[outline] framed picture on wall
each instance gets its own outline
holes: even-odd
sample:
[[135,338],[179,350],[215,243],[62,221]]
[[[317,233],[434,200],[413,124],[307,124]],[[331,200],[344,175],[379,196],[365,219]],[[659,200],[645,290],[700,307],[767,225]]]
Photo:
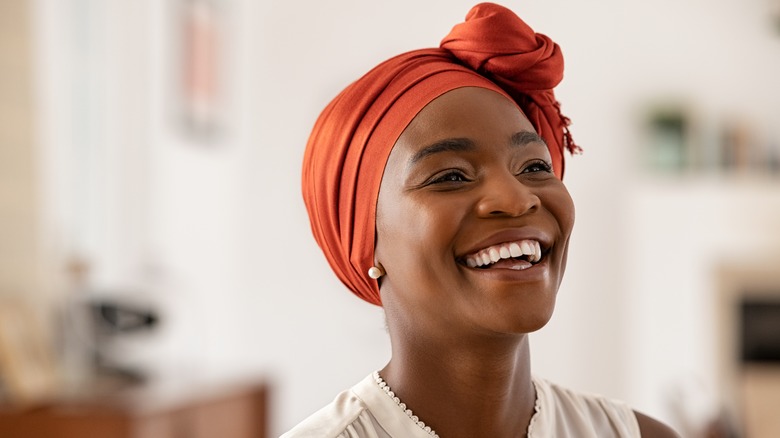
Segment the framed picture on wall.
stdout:
[[174,25],[177,50],[175,73],[175,87],[179,103],[178,107],[185,130],[189,135],[197,140],[207,142],[216,138],[224,128],[223,107],[223,46],[224,42],[220,7],[216,0],[178,0]]

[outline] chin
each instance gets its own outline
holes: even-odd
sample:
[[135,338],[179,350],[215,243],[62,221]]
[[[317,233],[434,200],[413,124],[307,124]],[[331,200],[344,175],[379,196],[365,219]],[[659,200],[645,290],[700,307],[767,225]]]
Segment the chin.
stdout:
[[546,325],[551,320],[553,312],[554,306],[544,306],[541,308],[532,308],[526,307],[520,310],[514,309],[510,312],[506,312],[506,308],[492,318],[490,323],[492,328],[495,332],[507,334],[526,334],[538,331]]
[[513,327],[512,333],[519,334],[527,334],[535,332],[543,328],[549,322],[551,318],[549,317],[547,318],[540,318],[530,321],[523,321],[519,324]]

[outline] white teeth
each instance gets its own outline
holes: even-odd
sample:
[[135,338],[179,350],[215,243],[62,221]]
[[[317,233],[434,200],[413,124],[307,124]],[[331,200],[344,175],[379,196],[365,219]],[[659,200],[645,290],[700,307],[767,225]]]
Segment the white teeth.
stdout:
[[502,244],[487,248],[464,258],[467,266],[472,268],[480,266],[484,266],[492,264],[502,259],[508,259],[514,257],[528,256],[527,260],[532,263],[536,263],[541,260],[542,254],[540,242],[532,240],[521,241]]
[[519,257],[523,255],[520,245],[515,242],[512,242],[509,246],[510,255],[513,257]]

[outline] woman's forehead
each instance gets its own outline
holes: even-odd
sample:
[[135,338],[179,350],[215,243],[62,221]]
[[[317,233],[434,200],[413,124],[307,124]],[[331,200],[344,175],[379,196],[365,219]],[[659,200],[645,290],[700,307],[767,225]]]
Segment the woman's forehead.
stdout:
[[493,90],[476,87],[463,87],[446,92],[429,103],[418,113],[399,137],[395,149],[399,147],[411,153],[431,143],[450,138],[462,138],[477,141],[481,138],[502,139],[509,141],[511,137],[521,132],[536,133],[535,129],[514,101]]

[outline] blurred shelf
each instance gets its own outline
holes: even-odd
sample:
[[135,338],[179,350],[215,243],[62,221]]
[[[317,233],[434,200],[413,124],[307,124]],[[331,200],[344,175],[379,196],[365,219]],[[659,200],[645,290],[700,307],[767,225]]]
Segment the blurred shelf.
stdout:
[[627,186],[628,190],[649,193],[676,192],[681,194],[686,193],[717,193],[724,196],[735,195],[742,195],[776,197],[780,195],[780,175],[758,174],[744,174],[694,173],[669,173],[671,174],[655,173],[646,173],[640,174]]
[[0,406],[0,438],[75,438],[80,437],[121,438],[265,438],[267,427],[267,386],[260,382],[221,384],[206,384],[194,382],[190,385],[173,387],[152,386],[134,389],[119,390],[111,394],[92,394],[63,398],[41,405],[22,407]]

